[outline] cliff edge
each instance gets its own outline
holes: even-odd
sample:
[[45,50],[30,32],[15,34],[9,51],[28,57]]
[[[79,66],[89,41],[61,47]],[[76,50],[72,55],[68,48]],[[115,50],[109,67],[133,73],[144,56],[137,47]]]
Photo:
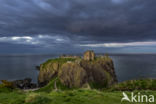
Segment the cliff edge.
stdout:
[[[52,80],[56,78],[57,78],[60,83],[65,86],[69,88],[89,88],[104,88],[108,87],[117,82],[117,80],[116,76],[112,59],[108,56],[96,57],[94,52],[92,51],[86,51],[83,58],[77,57],[67,57],[61,58],[51,59],[44,63],[40,65],[40,69],[38,79],[39,86],[41,86],[41,87],[47,84]],[[57,86],[56,84],[55,86]]]

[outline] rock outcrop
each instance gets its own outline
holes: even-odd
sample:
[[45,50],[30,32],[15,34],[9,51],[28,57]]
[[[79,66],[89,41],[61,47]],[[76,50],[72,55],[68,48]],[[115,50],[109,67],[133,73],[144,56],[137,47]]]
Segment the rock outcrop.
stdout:
[[86,82],[87,74],[86,72],[79,64],[75,63],[71,62],[73,63],[67,63],[63,64],[61,69],[58,75],[59,78],[62,83],[63,84],[70,88],[75,87],[82,87],[82,85]]
[[13,86],[14,84],[15,88],[26,89],[32,89],[37,87],[38,86],[34,83],[31,83],[32,79],[30,78],[26,78],[23,80],[17,80],[13,81]]
[[95,55],[93,51],[88,51],[84,53],[84,57],[83,59],[77,58],[79,59],[73,58],[61,58],[55,59],[48,61],[40,66],[40,70],[38,80],[40,86],[43,86],[47,84],[52,79],[57,77],[63,85],[67,86],[69,88],[78,88],[86,86],[84,85],[88,85],[92,88],[101,88],[108,87],[117,82],[117,79],[115,73],[113,62],[111,58],[107,56],[101,57],[96,57],[95,59]]
[[30,78],[26,78],[23,80],[17,80],[13,81],[1,80],[1,81],[6,87],[13,88],[26,89],[32,89],[37,87],[37,85],[33,83],[31,83],[32,79]]
[[71,62],[77,60],[74,58],[55,58],[57,59],[53,59],[49,60],[46,62],[40,65],[40,69],[38,79],[38,83],[40,87],[44,86],[45,85],[52,79],[58,76],[58,73],[61,68],[61,67],[64,63]]
[[102,57],[104,58],[97,58],[96,60],[92,61],[90,61],[82,60],[80,64],[82,68],[83,67],[84,68],[87,74],[88,82],[94,83],[100,85],[98,86],[103,86],[107,87],[117,82],[117,80],[116,75],[114,69],[113,62],[110,58],[106,57]]
[[57,74],[59,70],[60,64],[56,62],[52,63],[54,62],[50,63],[49,62],[46,66],[42,65],[40,66],[40,70],[38,80],[40,86],[43,86],[49,82],[49,80],[50,80],[55,77],[56,77]]

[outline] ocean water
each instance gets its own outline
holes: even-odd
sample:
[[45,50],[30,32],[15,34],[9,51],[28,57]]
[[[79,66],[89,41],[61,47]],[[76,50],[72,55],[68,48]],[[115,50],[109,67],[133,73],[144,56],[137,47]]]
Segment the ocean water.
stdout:
[[116,73],[119,83],[120,82],[127,80],[135,79],[146,78],[156,78],[156,54],[119,54],[121,55],[117,54],[119,55],[111,55],[111,57],[113,60]]
[[32,78],[32,81],[36,83],[37,81],[38,74],[39,72],[36,68],[36,66],[38,66],[42,63],[46,61],[48,59],[57,57],[54,55],[12,55],[2,56],[1,54],[0,59],[0,80],[4,79],[7,80],[15,80],[27,78]]
[[[110,56],[113,60],[116,73],[117,77],[119,82],[132,79],[147,78],[156,78],[156,53],[155,55],[153,54],[112,54],[114,55],[110,55]],[[37,82],[38,71],[36,70],[36,66],[37,66],[49,59],[57,57],[56,55],[1,55],[0,58],[0,80],[4,79],[6,80],[10,80],[23,79],[28,77],[32,78],[33,82]]]

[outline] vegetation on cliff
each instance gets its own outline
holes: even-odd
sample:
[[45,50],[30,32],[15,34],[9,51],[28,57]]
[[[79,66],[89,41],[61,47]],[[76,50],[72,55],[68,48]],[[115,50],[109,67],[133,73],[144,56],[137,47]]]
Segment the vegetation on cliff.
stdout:
[[44,86],[45,85],[51,80],[56,77],[61,67],[64,63],[69,62],[75,61],[75,58],[57,58],[55,59],[50,59],[44,63],[40,65],[40,70],[38,78],[38,82],[40,86]]
[[[57,77],[56,78],[52,78],[54,79],[50,81],[46,86],[42,87],[39,89],[34,92],[47,92],[47,93],[52,91],[65,90],[69,90],[69,88],[63,85]],[[55,86],[56,83],[57,86]],[[72,89],[71,88],[71,90],[72,90]]]
[[95,57],[95,59],[93,54],[92,56],[93,51],[90,51],[90,53],[85,52],[86,54],[83,59],[79,58],[58,58],[49,60],[46,62],[40,65],[40,70],[38,80],[40,86],[44,86],[45,85],[50,81],[57,77],[63,85],[67,86],[69,88],[85,88],[85,87],[101,88],[108,87],[117,82],[117,79],[115,73],[113,62],[111,58],[107,56],[99,57]]
[[46,61],[46,62],[42,64],[42,68],[40,69],[42,69],[46,68],[48,64],[55,63],[59,63],[61,65],[69,61],[75,61],[77,59],[73,58],[56,58],[54,59],[50,59]]
[[[146,90],[156,91],[156,79],[141,79],[139,80],[130,80],[119,83],[117,83],[112,86],[108,88],[99,89],[102,91],[102,90],[105,91],[127,91]],[[59,91],[64,90],[74,90],[72,89],[67,87],[60,83],[61,82],[57,79],[59,78],[55,78],[55,79],[50,81],[49,84],[43,87],[36,91],[39,92],[49,92],[54,91],[56,90],[54,86],[55,81],[57,81],[58,85],[58,91],[61,90]],[[94,89],[97,87],[92,87],[90,88],[82,88],[85,89]],[[94,86],[99,86],[97,85],[91,85]],[[79,89],[78,87],[77,89]]]

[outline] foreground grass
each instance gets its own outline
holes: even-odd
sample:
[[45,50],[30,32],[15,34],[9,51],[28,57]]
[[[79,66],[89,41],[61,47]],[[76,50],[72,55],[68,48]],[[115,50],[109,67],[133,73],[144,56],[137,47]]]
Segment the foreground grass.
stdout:
[[[91,89],[68,89],[60,84],[59,80],[56,78],[49,83],[49,84],[44,87],[39,89],[40,90],[27,92],[21,90],[17,90],[8,88],[1,84],[0,87],[0,104],[121,104],[121,98],[123,97],[122,93],[123,91],[130,96],[131,92],[134,92],[136,95],[139,91],[141,95],[154,95],[156,98],[156,81],[151,79],[138,80],[126,81],[115,85],[108,89],[99,90]],[[54,89],[54,83],[56,80],[58,89]],[[122,102],[122,104],[139,104],[137,103],[136,103]],[[141,104],[148,104],[146,103],[138,103]],[[156,103],[151,103],[154,104]]]
[[130,80],[126,81],[116,84],[110,88],[112,89],[110,90],[121,91],[126,91],[141,90],[155,90],[156,92],[156,79],[141,79],[139,80]]
[[[120,91],[113,91],[115,92],[105,91],[92,90],[82,89],[78,89],[76,90],[57,91],[52,91],[48,93],[42,92],[30,92],[16,91],[0,93],[0,104],[121,104],[122,92]],[[156,91],[133,91],[136,92],[141,92],[141,94],[152,95],[156,96]],[[134,103],[122,102],[124,103],[122,104],[136,104]],[[125,92],[129,95],[131,93],[129,92]],[[142,103],[140,104],[144,104],[146,103]]]

